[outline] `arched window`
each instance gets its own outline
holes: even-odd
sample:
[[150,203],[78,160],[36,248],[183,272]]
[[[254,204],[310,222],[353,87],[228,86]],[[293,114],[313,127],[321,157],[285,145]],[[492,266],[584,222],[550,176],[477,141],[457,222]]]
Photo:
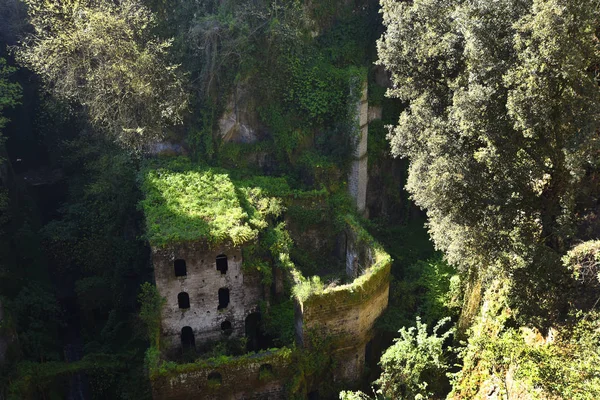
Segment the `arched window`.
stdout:
[[181,341],[182,347],[184,351],[190,349],[195,349],[195,339],[193,331],[191,327],[187,326],[182,328],[181,333]]
[[231,322],[226,320],[227,321],[222,322],[221,325],[221,329],[224,335],[229,336],[232,334],[232,326]]
[[178,277],[182,277],[187,276],[187,271],[186,264],[185,260],[181,259],[178,259],[174,261],[174,268],[175,276]]
[[222,254],[216,257],[216,266],[217,270],[221,272],[221,274],[225,275],[228,269],[228,259],[226,255]]
[[190,307],[190,301],[188,293],[184,292],[182,292],[178,294],[178,304],[180,309],[189,309]]
[[225,309],[229,305],[230,299],[230,293],[228,288],[220,288],[218,291],[218,297],[219,301],[218,310]]

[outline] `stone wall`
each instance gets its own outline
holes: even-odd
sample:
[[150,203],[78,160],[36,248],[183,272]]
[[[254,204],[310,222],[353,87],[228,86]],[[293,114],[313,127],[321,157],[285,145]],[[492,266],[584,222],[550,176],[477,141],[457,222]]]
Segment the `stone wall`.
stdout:
[[306,335],[315,334],[334,337],[334,357],[339,366],[334,373],[334,378],[339,381],[354,382],[360,380],[364,367],[367,343],[374,337],[374,323],[388,306],[391,257],[372,241],[369,235],[361,229],[349,224],[348,235],[347,254],[351,255],[356,264],[365,263],[365,271],[350,284],[325,289],[323,292],[313,293],[305,301],[298,301],[296,305],[296,331],[299,344],[306,346],[309,345]]
[[[242,249],[227,245],[212,248],[200,243],[195,243],[162,249],[154,248],[152,256],[156,285],[160,294],[167,300],[162,310],[161,347],[168,353],[178,351],[181,347],[181,335],[183,327],[192,327],[196,344],[211,340],[218,339],[227,333],[234,337],[243,336],[245,332],[245,320],[248,315],[256,311],[262,292],[259,274],[249,274],[242,271]],[[229,303],[226,308],[219,309],[219,291],[222,287],[229,289]],[[186,275],[177,277],[175,273],[175,260],[185,260]],[[216,260],[219,255],[227,255],[227,271],[223,274],[217,267]],[[190,306],[188,309],[180,309],[178,299],[179,293],[188,293]],[[223,332],[222,325],[227,320],[231,325],[231,331]]]
[[181,365],[179,370],[165,373],[152,377],[153,396],[154,400],[201,400],[216,399],[220,400],[247,399],[275,400],[288,398],[286,394],[286,385],[292,377],[289,359],[291,353],[290,349],[282,349],[277,351],[246,355],[242,357],[232,358],[220,364],[195,364]]

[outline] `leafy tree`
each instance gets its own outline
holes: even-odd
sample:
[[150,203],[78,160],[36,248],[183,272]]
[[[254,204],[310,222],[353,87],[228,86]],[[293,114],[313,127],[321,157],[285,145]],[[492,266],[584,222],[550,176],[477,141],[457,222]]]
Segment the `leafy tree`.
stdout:
[[14,301],[14,314],[16,315],[19,332],[19,343],[25,354],[32,359],[40,361],[57,360],[60,358],[57,346],[58,332],[58,322],[61,310],[55,297],[48,289],[43,287],[38,283],[32,283],[23,287]]
[[[0,58],[0,146],[2,143],[1,131],[9,120],[3,115],[4,110],[15,106],[19,104],[21,97],[21,87],[19,83],[8,81],[9,76],[16,71],[15,67],[8,66],[4,58]],[[2,160],[0,157],[0,163]]]
[[[2,149],[4,140],[2,134],[2,130],[9,120],[3,115],[4,109],[16,106],[20,102],[21,96],[21,86],[17,83],[8,81],[8,77],[15,72],[15,68],[7,65],[5,58],[0,58],[0,168],[4,162]],[[0,171],[0,238],[6,233],[3,228],[10,221],[10,216],[8,211],[10,202],[9,198],[8,189],[4,187],[3,183],[4,177],[2,171]],[[3,240],[0,246],[0,256],[4,254],[4,257],[0,257],[0,271],[5,268],[3,260],[9,259],[8,252],[8,242]]]
[[159,346],[160,330],[161,310],[165,302],[165,299],[161,297],[156,287],[147,282],[142,285],[138,298],[140,305],[140,317],[146,326],[149,342],[150,340],[152,346],[158,348]]
[[600,92],[595,77],[599,54],[596,33],[598,9],[593,1],[545,0],[455,1],[441,0],[416,0],[412,2],[382,0],[384,25],[388,28],[378,42],[379,63],[391,71],[394,87],[387,92],[408,104],[388,136],[393,155],[409,158],[411,162],[407,187],[416,203],[428,211],[430,233],[437,247],[445,252],[450,262],[465,268],[497,267],[502,270],[533,266],[560,267],[560,257],[574,234],[575,195],[585,182],[586,169],[596,167],[599,118]]
[[168,52],[171,42],[159,39],[152,34],[154,16],[139,0],[125,0],[110,2],[88,0],[56,2],[45,0],[26,0],[33,32],[27,35],[17,53],[18,60],[41,76],[48,89],[60,97],[81,104],[94,124],[126,145],[138,148],[147,142],[162,138],[168,125],[180,122],[187,103],[187,97],[183,88],[182,77],[176,66],[168,62]]
[[434,388],[440,386],[436,384],[443,378],[446,370],[449,366],[445,358],[443,343],[453,334],[454,330],[450,329],[438,336],[438,331],[450,318],[441,319],[433,329],[432,335],[428,334],[426,325],[417,316],[416,327],[405,328],[399,329],[400,337],[383,355],[380,362],[383,371],[380,377],[375,383],[379,385],[378,393],[390,399],[421,399],[428,398],[433,395],[429,387],[432,383]]

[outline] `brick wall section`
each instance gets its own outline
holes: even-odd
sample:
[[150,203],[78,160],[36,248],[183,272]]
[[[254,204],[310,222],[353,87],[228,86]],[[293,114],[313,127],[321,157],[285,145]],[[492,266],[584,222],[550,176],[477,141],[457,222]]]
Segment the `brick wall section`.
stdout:
[[[242,256],[241,249],[228,245],[222,245],[212,249],[201,243],[191,243],[162,249],[154,248],[152,256],[156,285],[160,294],[167,300],[162,310],[161,339],[161,346],[168,354],[179,350],[181,346],[181,329],[186,326],[193,328],[196,344],[219,338],[223,335],[221,328],[221,322],[230,321],[233,329],[232,337],[245,335],[245,318],[251,313],[256,311],[262,291],[258,274],[249,274],[242,271]],[[230,302],[226,309],[218,310],[219,301],[218,292],[220,288],[229,288]],[[178,258],[186,261],[187,277],[175,277],[174,262]],[[216,256],[224,253],[228,258],[228,271],[223,275],[216,267]],[[189,294],[190,308],[186,310],[179,309],[178,295],[181,291]]]
[[321,294],[311,296],[303,303],[297,304],[297,325],[301,325],[301,330],[297,332],[300,336],[300,343],[308,343],[304,335],[312,331],[331,335],[335,340],[335,352],[334,357],[338,362],[339,367],[334,373],[335,380],[353,382],[359,380],[364,368],[365,347],[374,335],[373,327],[376,320],[388,306],[390,265],[386,265],[371,276],[363,286],[352,290],[344,289],[327,291]]
[[[284,355],[290,352],[286,348],[281,351],[257,354],[236,359],[218,366],[201,366],[189,365],[189,371],[170,374],[163,374],[152,379],[153,396],[154,400],[213,400],[236,400],[241,399],[272,400],[287,399],[285,386],[291,378],[288,358]],[[260,377],[261,366],[270,365],[273,375]],[[221,385],[209,380],[209,375],[216,372],[220,374],[222,379]]]
[[360,227],[349,223],[346,230],[347,240],[346,253],[348,274],[352,277],[359,275],[351,284],[326,289],[321,293],[313,293],[305,301],[296,303],[296,329],[298,344],[308,346],[306,335],[312,332],[334,338],[334,356],[339,366],[334,373],[334,379],[347,382],[355,382],[359,380],[364,369],[366,344],[374,337],[374,323],[388,306],[391,258],[373,242],[369,235]]
[[372,329],[375,321],[387,307],[389,294],[389,266],[380,272],[380,276],[374,275],[373,279],[380,280],[379,284],[365,290],[358,290],[354,292],[347,290],[331,291],[312,296],[303,303],[299,305],[302,313],[303,331],[314,329],[319,330],[324,330],[329,334],[335,337],[340,337],[341,343],[348,348],[359,343],[368,342],[371,338]]

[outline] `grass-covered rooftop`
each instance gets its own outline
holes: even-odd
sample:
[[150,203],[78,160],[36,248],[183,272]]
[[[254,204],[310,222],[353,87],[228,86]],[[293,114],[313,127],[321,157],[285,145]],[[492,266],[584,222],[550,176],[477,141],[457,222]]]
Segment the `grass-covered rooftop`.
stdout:
[[144,199],[141,203],[146,219],[146,231],[149,242],[154,246],[164,246],[168,244],[203,240],[213,244],[229,241],[236,245],[246,242],[255,238],[258,232],[257,227],[252,225],[247,211],[242,206],[240,199],[241,193],[235,186],[226,172],[206,167],[193,166],[187,158],[179,158],[154,160],[146,164],[141,175]]

